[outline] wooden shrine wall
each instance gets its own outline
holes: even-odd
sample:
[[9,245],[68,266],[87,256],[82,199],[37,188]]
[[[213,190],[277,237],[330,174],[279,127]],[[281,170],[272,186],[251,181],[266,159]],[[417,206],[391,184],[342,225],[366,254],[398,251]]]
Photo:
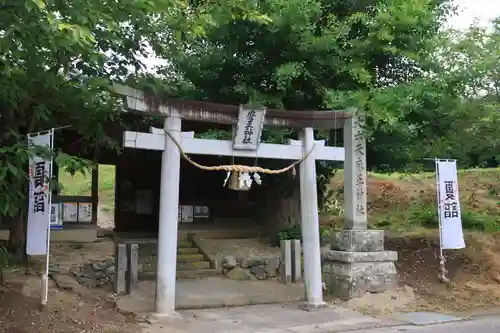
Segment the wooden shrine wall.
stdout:
[[[119,232],[156,232],[158,228],[160,196],[161,166],[161,152],[129,149],[125,149],[116,163],[115,210],[115,230]],[[181,159],[181,170],[179,194],[179,205],[186,205],[209,206],[209,219],[195,219],[191,225],[212,225],[217,218],[254,218],[258,212],[259,200],[264,197],[259,187],[255,183],[250,191],[242,193],[223,187],[225,172],[209,172],[200,170]],[[191,157],[198,162],[205,165],[231,164],[228,158],[201,155]],[[245,163],[252,163],[250,160]]]

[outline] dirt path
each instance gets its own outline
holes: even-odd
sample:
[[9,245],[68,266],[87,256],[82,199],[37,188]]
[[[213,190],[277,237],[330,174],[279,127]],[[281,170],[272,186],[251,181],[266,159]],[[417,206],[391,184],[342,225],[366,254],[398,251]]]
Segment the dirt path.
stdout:
[[112,296],[112,286],[108,284],[95,288],[90,288],[79,283],[76,277],[71,274],[71,270],[80,267],[112,258],[113,252],[113,242],[109,240],[89,244],[52,244],[51,249],[51,279],[49,283],[49,304],[42,310],[40,306],[40,277],[41,267],[40,260],[36,260],[29,269],[13,269],[8,272],[6,286],[0,288],[0,332],[11,333],[82,333],[86,332],[107,333],[137,333],[141,331],[137,321],[133,316],[127,316],[119,313],[115,310]]
[[437,278],[439,265],[438,255],[439,251],[437,238],[432,236],[422,237],[400,237],[388,239],[385,247],[389,250],[397,250],[400,258],[396,264],[401,288],[381,294],[367,294],[362,297],[340,304],[367,314],[382,315],[394,312],[427,311],[445,313],[474,311],[484,309],[500,307],[500,234],[486,235],[477,233],[467,235],[467,248],[463,250],[446,251],[448,277],[452,281],[451,285],[440,283]]
[[[40,283],[41,261],[34,262],[26,276],[24,269],[14,270],[7,275],[8,287],[0,289],[0,332],[17,333],[72,333],[95,332],[112,333],[116,332],[129,333],[141,333],[140,323],[137,318],[118,313],[114,308],[111,282],[112,267],[98,268],[102,265],[112,265],[113,260],[114,244],[111,240],[104,240],[90,244],[54,244],[51,248],[51,264],[52,279],[50,285],[49,304],[42,312],[39,308],[40,300]],[[387,241],[387,249],[399,251],[399,259],[397,266],[401,285],[399,289],[381,294],[369,294],[346,303],[332,300],[340,305],[372,315],[384,315],[392,312],[413,311],[459,312],[500,306],[500,235],[477,235],[467,237],[468,249],[447,252],[449,276],[453,282],[451,286],[440,284],[437,279],[438,265],[437,255],[438,249],[435,237],[404,237],[392,238]],[[107,276],[95,278],[90,283],[84,278],[86,274],[100,274],[109,271]],[[93,284],[95,281],[104,283]]]
[[[19,282],[0,289],[0,332],[11,333],[79,333],[87,332],[106,333],[136,333],[141,331],[133,317],[124,316],[116,312],[109,303],[97,298],[89,299],[70,292],[51,289],[49,297],[50,301],[46,308],[41,309],[39,297],[30,297],[23,292],[25,287]],[[35,283],[39,286],[39,277],[27,283]]]

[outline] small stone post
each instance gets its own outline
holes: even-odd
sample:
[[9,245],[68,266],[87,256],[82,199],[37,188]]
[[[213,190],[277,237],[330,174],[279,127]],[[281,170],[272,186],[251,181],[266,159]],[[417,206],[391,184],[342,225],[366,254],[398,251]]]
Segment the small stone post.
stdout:
[[394,263],[397,259],[397,252],[384,250],[384,230],[367,230],[367,183],[366,160],[366,142],[363,129],[363,117],[358,118],[358,113],[351,118],[345,120],[344,129],[345,160],[344,167],[345,229],[334,234],[332,238],[331,250],[326,252],[323,259],[323,278],[329,292],[335,296],[347,299],[362,295],[366,292],[382,292],[396,286],[396,268]]
[[131,294],[131,291],[136,289],[138,284],[138,274],[139,244],[128,244],[127,248],[128,252],[127,259],[127,269],[128,273],[127,275],[128,279],[127,284],[127,292]]
[[280,243],[281,254],[280,259],[280,275],[281,279],[284,284],[290,284],[292,281],[292,257],[291,244],[291,240],[281,240]]
[[116,244],[115,251],[115,293],[119,295],[127,292],[126,282],[127,266],[127,257],[126,244]]
[[291,252],[292,258],[292,280],[294,283],[302,281],[302,254],[301,243],[300,239],[294,239],[296,240],[292,240]]

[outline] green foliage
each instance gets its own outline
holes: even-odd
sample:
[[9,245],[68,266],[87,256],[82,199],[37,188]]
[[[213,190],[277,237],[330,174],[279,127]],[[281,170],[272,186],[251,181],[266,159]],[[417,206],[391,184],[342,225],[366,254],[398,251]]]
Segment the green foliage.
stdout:
[[[300,223],[281,230],[277,232],[272,243],[276,246],[280,246],[280,240],[291,240],[298,239],[302,240],[302,235]],[[333,231],[327,228],[320,227],[320,238],[322,245],[325,240],[329,241],[329,238],[332,232]]]
[[[439,32],[439,28],[453,10],[450,1],[417,0],[407,1],[400,0],[357,2],[311,0],[305,1],[294,0],[288,1],[267,0],[255,5],[271,19],[265,23],[214,16],[218,24],[207,29],[205,34],[193,39],[190,44],[177,44],[168,52],[169,64],[159,72],[165,76],[161,84],[156,80],[154,84],[172,96],[234,104],[255,103],[278,108],[310,110],[315,109],[356,107],[367,112],[370,141],[368,148],[368,166],[378,171],[413,170],[421,166],[423,157],[454,157],[460,159],[462,166],[495,164],[498,144],[498,113],[495,108],[467,92],[478,82],[486,88],[494,71],[487,72],[486,68],[498,68],[495,57],[498,37],[483,30],[458,38],[455,32]],[[272,142],[281,142],[286,134],[273,134]],[[475,147],[474,138],[481,137],[479,146]],[[455,136],[456,132],[463,133],[467,140]],[[475,60],[489,58],[485,65]],[[326,174],[333,170],[331,166],[324,170]]]
[[301,229],[300,225],[282,230],[277,233],[278,239],[279,240],[285,240],[302,239]]
[[[398,156],[397,166],[405,165],[412,156],[412,150],[402,155],[400,146],[388,147],[395,142],[407,142],[416,138],[418,132],[412,129],[412,122],[401,118],[399,100],[412,106],[419,102],[405,102],[409,95],[408,90],[392,88],[407,85],[421,77],[422,69],[429,67],[426,63],[433,49],[438,30],[450,8],[448,1],[420,0],[403,1],[399,0],[358,2],[311,0],[292,0],[284,2],[280,0],[265,0],[255,4],[258,11],[266,13],[270,20],[264,23],[237,18],[213,17],[218,23],[187,44],[176,43],[167,53],[169,62],[158,72],[164,76],[162,80],[150,76],[137,79],[140,86],[149,86],[158,93],[162,91],[171,97],[186,98],[232,104],[257,104],[292,110],[314,110],[355,106],[368,110],[372,129],[383,129],[380,136],[386,136],[385,142],[369,151],[369,156]],[[273,129],[264,131],[263,142],[283,143],[288,138],[297,138],[296,131],[283,132]],[[323,191],[329,181],[328,177],[337,165],[330,163],[317,163],[319,188]],[[401,131],[402,140],[389,138],[396,131]],[[370,100],[375,100],[378,107],[367,107]],[[318,137],[330,138],[330,133],[317,133]],[[394,90],[388,101],[388,90]],[[373,154],[375,149],[384,153]],[[320,203],[324,199],[320,192]]]
[[491,184],[488,188],[488,195],[493,196],[491,197],[496,197],[500,198],[500,185],[494,186],[496,185]]
[[[496,232],[500,231],[500,221],[497,217],[472,211],[462,211],[461,220],[462,218],[462,226],[464,230],[486,232]],[[408,222],[413,225],[428,228],[438,228],[439,226],[437,212],[436,208],[422,206],[413,208],[408,219]]]
[[[227,0],[223,2],[179,0],[127,0],[116,2],[93,0],[60,1],[44,0],[16,0],[0,6],[0,127],[0,220],[12,227],[22,227],[26,207],[27,163],[31,151],[27,147],[27,134],[67,125],[72,127],[56,134],[56,147],[68,147],[68,142],[76,141],[81,157],[70,157],[59,149],[54,156],[61,167],[71,173],[84,172],[93,164],[88,160],[95,158],[100,150],[116,151],[120,148],[105,132],[106,125],[110,123],[120,124],[121,105],[111,92],[111,80],[126,80],[132,71],[139,72],[144,66],[142,61],[153,53],[160,55],[175,45],[182,45],[204,34],[207,26],[211,28],[219,22],[235,19],[240,19],[265,24],[269,19],[246,0]],[[16,248],[21,252],[23,245],[23,232],[16,232]]]

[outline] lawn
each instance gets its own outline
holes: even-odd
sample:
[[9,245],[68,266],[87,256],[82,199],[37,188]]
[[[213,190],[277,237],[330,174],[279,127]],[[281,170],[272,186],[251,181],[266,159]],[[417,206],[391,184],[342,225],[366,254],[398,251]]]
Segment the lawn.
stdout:
[[[431,172],[413,174],[396,173],[388,174],[369,173],[368,182],[368,198],[369,220],[371,227],[383,229],[397,233],[403,232],[420,233],[437,228],[435,174]],[[500,167],[491,169],[468,169],[459,171],[460,194],[462,210],[462,220],[464,229],[487,232],[500,230]],[[330,185],[330,194],[322,213],[322,224],[326,227],[339,228],[343,222],[342,216],[343,210],[343,172],[338,172],[332,179]],[[108,165],[99,165],[99,197],[101,209],[109,211],[114,210],[114,197],[115,167]],[[74,176],[61,172],[60,177],[64,195],[90,195],[91,183],[90,174],[86,175],[78,174]]]
[[[114,210],[115,176],[115,167],[112,165],[99,165],[99,201],[102,210],[110,211]],[[80,173],[78,173],[72,176],[68,173],[61,171],[59,175],[59,180],[62,186],[62,195],[68,195],[83,196],[91,194],[91,175],[89,174],[84,175]]]
[[[369,173],[368,182],[368,199],[369,221],[372,227],[395,232],[420,232],[438,227],[436,203],[436,182],[434,173],[427,172],[415,174],[404,174],[400,173],[386,174]],[[459,186],[463,225],[465,230],[470,230],[490,232],[500,230],[500,167],[490,169],[468,169],[459,171]],[[324,214],[333,218],[329,222],[341,221],[340,215],[343,202],[343,175],[340,171],[330,182],[330,194]],[[325,216],[322,220],[329,221]]]

